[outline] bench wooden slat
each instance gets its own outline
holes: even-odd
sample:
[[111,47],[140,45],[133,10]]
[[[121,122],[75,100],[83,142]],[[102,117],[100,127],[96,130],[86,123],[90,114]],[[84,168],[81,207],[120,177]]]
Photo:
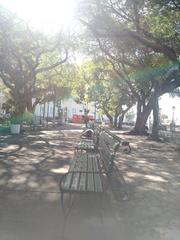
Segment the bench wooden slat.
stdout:
[[[94,191],[94,182],[93,173],[88,173],[87,176],[87,190],[90,191]],[[93,159],[90,155],[88,158],[88,172],[93,172]]]
[[94,182],[93,173],[87,173],[87,191],[93,192],[94,190]]
[[91,176],[87,175],[92,179],[90,180],[92,184],[93,180],[94,182],[94,187],[93,191],[97,192],[101,192],[103,191],[102,189],[102,185],[101,181],[100,174],[96,172],[100,172],[99,164],[98,163],[98,159],[96,155],[89,155],[88,159],[88,163],[90,163],[90,165],[88,169],[89,171],[93,171],[93,175],[92,173],[93,176]]
[[[76,163],[75,163],[73,171],[76,172],[76,171],[79,173],[73,173],[71,188],[72,191],[77,191],[79,189],[80,181],[80,177],[81,177],[79,172],[82,171],[86,171],[87,167],[87,155],[85,154],[81,154],[83,155],[77,155],[76,158]],[[82,186],[82,181],[81,184]]]
[[[95,192],[103,192],[102,184],[100,174],[98,174],[94,173]],[[93,163],[94,172],[95,172],[99,171],[100,173],[100,169],[99,168],[100,166],[98,162],[98,158],[96,158],[96,159]]]
[[[86,191],[86,177],[87,173],[81,173],[80,176],[79,186],[78,190],[81,191]],[[83,155],[82,158],[80,169],[80,171],[85,172],[87,171],[87,155]]]
[[68,190],[69,190],[71,186],[72,178],[73,174],[72,173],[68,173],[70,174],[66,175],[63,187],[63,189]]
[[103,192],[102,184],[100,175],[95,173],[94,176],[94,180],[95,186],[94,189],[95,187],[94,191],[97,192]]
[[77,165],[78,157],[77,155],[71,162],[70,165],[69,172],[73,171],[76,165]]
[[111,165],[111,160],[112,156],[110,150],[104,140],[101,138],[100,141],[100,149],[99,147],[100,156],[104,165],[104,166],[106,170],[107,171],[108,171]]
[[80,173],[73,173],[72,181],[71,188],[72,191],[76,191],[78,189],[79,181]]
[[89,172],[93,172],[93,158],[95,158],[91,155],[88,155],[88,170]]
[[69,170],[70,173],[66,175],[68,176],[65,177],[64,185],[63,188],[68,191],[69,190],[73,188],[74,191],[75,189],[75,187],[77,183],[77,180],[75,179],[78,177],[73,175],[75,174],[71,173],[76,170],[77,171],[79,171],[79,162],[80,156],[78,155],[76,155],[74,159],[71,162]]
[[87,173],[81,173],[80,176],[79,189],[79,191],[86,191],[86,181],[87,175],[86,177]]
[[79,164],[79,171],[84,172],[88,171],[87,170],[87,154],[85,154],[81,156]]
[[85,162],[87,161],[87,155],[85,154],[80,154],[82,155],[77,155],[76,158],[76,162],[74,166],[73,167],[73,171],[80,171],[80,170],[84,171],[86,168]]
[[[73,178],[72,180],[73,174],[71,173],[69,173],[66,177],[65,179],[63,188],[66,190],[69,190],[71,187],[72,182]],[[78,158],[76,156],[76,159],[75,157],[71,163],[69,170],[69,172],[73,171],[75,166],[77,163]]]

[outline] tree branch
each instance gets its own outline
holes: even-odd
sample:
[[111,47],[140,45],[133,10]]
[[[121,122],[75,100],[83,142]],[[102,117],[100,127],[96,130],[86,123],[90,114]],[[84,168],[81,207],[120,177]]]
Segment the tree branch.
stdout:
[[40,69],[35,70],[35,73],[38,74],[38,73],[47,71],[52,70],[52,69],[57,67],[57,66],[61,65],[67,61],[68,57],[68,51],[66,51],[66,55],[64,59],[57,62],[51,65],[51,66],[39,68]]
[[117,32],[111,31],[110,33],[106,33],[102,34],[98,33],[99,35],[99,37],[109,37],[114,38],[112,37],[119,38],[126,37],[130,37],[137,41],[138,42],[158,53],[162,53],[170,59],[171,61],[176,62],[177,62],[177,58],[176,54],[174,50],[168,46],[159,42],[160,41],[155,40],[155,38],[153,37],[147,36],[148,35],[146,31],[146,37],[141,36],[139,32],[138,33],[134,31],[126,30],[124,30],[120,32],[115,31]]
[[3,73],[0,73],[0,77],[5,85],[6,85],[9,89],[14,90],[14,87],[8,82],[6,77],[5,77]]

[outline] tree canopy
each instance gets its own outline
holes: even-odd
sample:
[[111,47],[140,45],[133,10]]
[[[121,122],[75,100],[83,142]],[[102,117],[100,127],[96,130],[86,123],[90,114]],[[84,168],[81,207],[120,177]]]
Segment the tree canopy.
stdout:
[[137,101],[137,115],[135,131],[139,133],[144,132],[146,122],[151,110],[155,108],[155,99],[167,92],[170,92],[180,86],[180,76],[179,61],[180,51],[179,44],[180,40],[179,27],[179,21],[180,13],[177,8],[179,4],[175,1],[160,1],[158,4],[157,1],[131,0],[120,1],[106,0],[97,1],[92,0],[81,1],[81,5],[79,17],[81,22],[86,28],[86,38],[88,38],[89,48],[100,49],[106,58],[110,60],[116,73],[127,83]]
[[[10,93],[15,106],[16,114],[22,114],[26,109],[31,112],[39,100],[39,96],[46,92],[42,85],[46,86],[46,77],[50,78],[54,75],[56,69],[56,77],[58,77],[58,73],[63,69],[58,70],[68,59],[68,51],[70,47],[70,42],[67,37],[62,33],[55,37],[48,37],[41,33],[33,31],[23,22],[11,14],[9,14],[1,9],[0,18],[0,40],[1,44],[0,53],[0,58],[1,62],[0,67],[0,76],[5,85],[10,89]],[[34,105],[32,105],[32,98],[36,98]],[[44,84],[41,83],[43,79]]]
[[[43,33],[30,29],[26,23],[1,7],[0,12],[0,77],[9,90],[17,114],[23,113],[25,109],[32,112],[37,103],[49,100],[54,101],[60,97],[70,94],[75,94],[80,101],[94,101],[101,112],[107,115],[113,125],[117,127],[117,119],[122,120],[125,113],[136,102],[137,112],[134,133],[144,134],[148,117],[153,110],[154,117],[153,132],[157,133],[159,123],[158,114],[158,99],[165,93],[170,92],[176,94],[180,85],[180,6],[178,0],[98,0],[80,0],[77,16],[80,24],[76,39],[72,35],[62,32],[55,36],[48,36]],[[71,56],[75,59],[77,55],[86,56],[84,61],[77,63],[76,60],[71,61]],[[37,100],[32,104],[33,97]]]

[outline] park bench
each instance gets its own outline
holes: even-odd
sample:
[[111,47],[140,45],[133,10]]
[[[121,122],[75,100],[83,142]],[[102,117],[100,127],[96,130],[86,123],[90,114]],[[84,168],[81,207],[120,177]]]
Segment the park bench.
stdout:
[[32,131],[39,131],[43,129],[45,124],[44,120],[39,117],[35,116],[34,116],[32,121],[31,126],[30,126]]
[[167,131],[160,130],[159,133],[160,138],[161,138],[165,141],[173,142],[178,143],[180,142],[180,132],[176,131],[169,131],[165,130]]
[[162,140],[167,140],[167,141],[171,139],[172,139],[173,134],[172,131],[164,131],[160,130],[159,133],[160,138],[164,139]]
[[100,133],[99,140],[99,154],[89,152],[77,153],[74,156],[70,165],[68,172],[62,176],[59,186],[60,186],[61,198],[63,202],[63,193],[85,193],[89,192],[94,193],[102,193],[105,191],[107,184],[107,180],[112,174],[115,168],[115,155],[120,143],[116,142],[114,146],[110,149],[104,140],[102,132]]
[[102,132],[103,137],[105,141],[110,148],[111,148],[115,145],[113,144],[116,144],[118,141],[119,143],[120,150],[121,148],[124,153],[129,153],[131,152],[131,148],[129,142],[124,140],[113,133],[106,129],[103,129]]

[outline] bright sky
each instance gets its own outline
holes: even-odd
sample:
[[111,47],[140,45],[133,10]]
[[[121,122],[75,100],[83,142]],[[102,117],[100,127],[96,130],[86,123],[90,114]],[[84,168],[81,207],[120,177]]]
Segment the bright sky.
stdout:
[[159,104],[161,109],[162,109],[162,113],[166,114],[166,116],[167,114],[170,120],[172,119],[172,107],[175,106],[175,110],[174,115],[176,122],[178,122],[180,125],[180,97],[171,98],[168,94],[165,94],[165,95],[161,97],[160,102]]
[[59,31],[62,27],[67,27],[71,25],[69,24],[72,24],[74,14],[77,1],[78,0],[0,0],[0,4],[15,13],[21,18],[28,22],[33,28],[38,29],[39,29],[48,33],[53,34]]

